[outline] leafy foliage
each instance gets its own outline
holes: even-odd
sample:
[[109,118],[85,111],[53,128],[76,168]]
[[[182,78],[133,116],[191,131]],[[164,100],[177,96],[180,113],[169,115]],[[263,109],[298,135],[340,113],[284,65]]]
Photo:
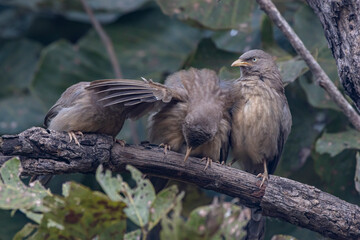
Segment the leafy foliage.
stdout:
[[[14,239],[75,239],[138,239],[142,236],[145,240],[147,235],[159,222],[164,221],[162,235],[167,239],[175,234],[173,230],[187,229],[183,231],[177,231],[178,239],[184,239],[190,232],[202,238],[221,239],[221,236],[231,239],[235,239],[244,234],[242,228],[247,222],[242,213],[242,208],[230,203],[224,203],[218,204],[216,200],[212,205],[195,209],[191,214],[187,222],[181,219],[182,200],[184,192],[179,194],[176,184],[164,189],[156,195],[150,180],[143,178],[142,173],[130,165],[126,167],[130,172],[136,186],[132,187],[118,175],[112,178],[110,170],[103,173],[102,165],[98,169],[96,175],[97,179],[107,195],[97,191],[92,191],[88,188],[76,183],[70,182],[63,184],[63,196],[55,195],[44,189],[37,180],[28,188],[19,178],[21,168],[19,159],[15,158],[6,162],[0,169],[0,176],[3,180],[0,186],[0,207],[13,210],[19,209],[38,224],[27,224],[15,235]],[[125,234],[127,218],[141,228]],[[172,217],[168,217],[171,212]],[[37,217],[33,217],[36,213]],[[202,229],[199,233],[198,229]]]
[[171,1],[161,0],[157,0],[164,13],[171,16],[174,15],[183,20],[189,20],[197,22],[199,24],[212,29],[228,29],[237,28],[239,23],[248,22],[251,16],[252,10],[254,9],[255,5],[254,1],[248,0],[244,0],[240,2],[235,0],[224,1],[210,0],[206,1],[188,0],[175,0]]
[[43,212],[49,209],[43,204],[45,196],[51,196],[51,193],[45,190],[45,189],[39,182],[35,182],[31,187],[28,187],[19,179],[21,167],[20,166],[20,160],[16,158],[8,161],[1,167],[0,172],[1,179],[0,184],[0,208],[5,209],[20,210],[24,211]]
[[31,78],[35,71],[38,55],[42,47],[39,43],[25,39],[4,43],[0,48],[0,76],[0,80],[2,88],[0,90],[0,131],[8,133],[16,133],[23,130],[32,125],[39,124],[42,120],[43,109],[40,102],[32,95],[27,92],[27,90],[31,83]]
[[132,166],[127,166],[127,170],[131,172],[132,177],[136,182],[136,186],[132,188],[125,182],[123,181],[121,176],[119,175],[115,178],[111,178],[111,172],[107,171],[102,175],[102,169],[100,166],[96,175],[99,183],[110,198],[115,201],[121,201],[127,204],[125,211],[126,214],[131,221],[143,229],[147,227],[147,231],[149,231],[165,216],[172,210],[176,196],[178,192],[176,185],[162,190],[157,196],[151,182],[147,179],[143,179],[142,174]]
[[[163,15],[158,11],[154,10],[150,10],[142,14],[141,19],[137,16],[130,16],[125,18],[133,24],[117,23],[104,28],[115,43],[115,50],[121,64],[125,78],[133,78],[140,79],[141,76],[159,81],[163,72],[170,72],[177,71],[190,52],[194,50],[201,35],[199,31],[182,24]],[[43,49],[39,62],[38,69],[34,76],[32,83],[32,92],[41,99],[48,109],[57,100],[59,95],[70,85],[74,84],[81,81],[90,81],[98,79],[114,78],[113,72],[106,50],[95,31],[91,31],[75,45],[63,40],[53,43]],[[152,37],[152,42],[147,39]]]
[[217,199],[210,205],[197,208],[191,212],[187,221],[183,220],[180,215],[182,205],[178,204],[171,217],[168,217],[163,220],[162,225],[163,230],[161,233],[161,239],[175,239],[179,240],[184,239],[188,239],[190,235],[192,239],[210,239],[214,240],[221,239],[240,239],[246,235],[246,233],[243,229],[246,225],[249,219],[249,214],[244,213],[243,208],[231,203],[218,203]]
[[350,129],[350,130],[342,132],[334,133],[325,133],[317,140],[316,145],[316,149],[320,154],[327,153],[331,155],[332,157],[338,154],[344,150],[347,149],[355,149],[360,150],[360,134],[358,131]]

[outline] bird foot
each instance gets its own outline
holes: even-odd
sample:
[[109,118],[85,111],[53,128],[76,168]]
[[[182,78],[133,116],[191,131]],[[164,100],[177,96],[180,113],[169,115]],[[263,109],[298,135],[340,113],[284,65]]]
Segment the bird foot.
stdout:
[[166,155],[168,153],[168,149],[170,151],[171,150],[171,146],[165,143],[161,143],[159,146],[159,147],[163,147],[164,149],[164,154]]
[[268,180],[269,176],[268,177],[268,173],[264,172],[266,173],[260,173],[255,177],[261,177],[262,179],[260,186],[260,188],[263,186],[264,182]]
[[123,147],[125,147],[126,143],[126,141],[124,140],[116,139],[115,137],[115,143],[117,143],[121,145]]
[[226,161],[222,161],[220,164],[224,166],[232,167],[232,163],[231,162],[229,163],[224,162]]
[[79,136],[83,137],[83,133],[80,131],[70,131],[69,133],[68,131],[69,139],[70,137],[69,143],[72,142],[73,139],[75,143],[79,146],[80,146],[80,144],[78,140],[76,135],[81,135]]
[[204,169],[204,170],[208,170],[206,169],[210,166],[211,167],[213,160],[209,157],[205,157],[200,160],[202,161],[206,161],[206,165]]

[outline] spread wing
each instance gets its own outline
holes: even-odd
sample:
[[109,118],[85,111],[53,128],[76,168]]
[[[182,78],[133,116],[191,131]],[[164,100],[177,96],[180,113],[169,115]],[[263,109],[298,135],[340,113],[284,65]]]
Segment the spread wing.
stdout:
[[152,103],[160,101],[167,103],[174,99],[179,98],[178,94],[170,88],[162,84],[154,82],[150,80],[143,79],[143,81],[139,80],[121,79],[112,79],[108,80],[99,80],[91,82],[90,85],[85,89],[92,90],[100,96],[98,101],[102,102],[106,102],[103,106],[110,106],[118,104],[124,104],[125,107],[128,107],[144,103]]

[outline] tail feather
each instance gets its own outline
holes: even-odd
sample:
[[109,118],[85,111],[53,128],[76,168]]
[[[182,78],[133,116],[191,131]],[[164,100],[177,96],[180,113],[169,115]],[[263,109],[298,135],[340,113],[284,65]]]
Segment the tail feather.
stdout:
[[52,178],[53,175],[34,175],[36,176],[32,176],[30,180],[30,184],[31,183],[37,180],[45,187],[49,182]]
[[247,235],[245,239],[248,240],[263,240],[265,235],[265,227],[266,219],[262,214],[262,212],[260,208],[251,208],[251,218],[246,227]]

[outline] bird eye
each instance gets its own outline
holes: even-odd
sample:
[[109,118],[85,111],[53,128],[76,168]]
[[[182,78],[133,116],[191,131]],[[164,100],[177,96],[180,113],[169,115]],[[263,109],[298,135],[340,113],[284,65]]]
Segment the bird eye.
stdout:
[[252,62],[256,62],[257,60],[257,58],[253,58],[252,61]]

